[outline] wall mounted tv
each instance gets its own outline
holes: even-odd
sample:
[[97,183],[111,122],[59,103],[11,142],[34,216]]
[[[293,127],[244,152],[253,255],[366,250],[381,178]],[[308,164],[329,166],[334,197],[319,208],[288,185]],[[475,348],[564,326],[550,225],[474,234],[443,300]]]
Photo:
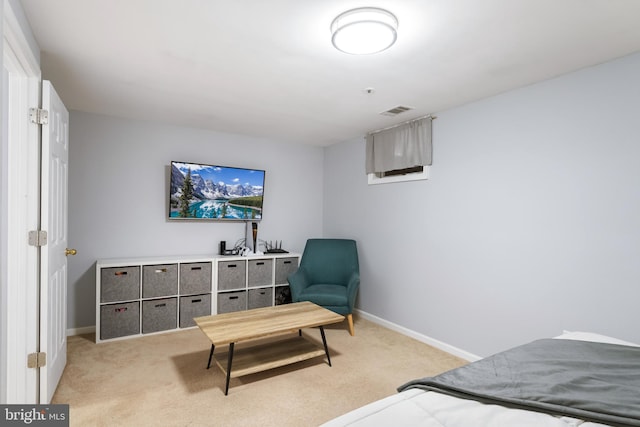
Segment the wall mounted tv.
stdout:
[[220,220],[253,221],[262,219],[262,214],[265,174],[265,170],[249,169],[172,161],[170,177],[169,212],[169,219],[176,220]]

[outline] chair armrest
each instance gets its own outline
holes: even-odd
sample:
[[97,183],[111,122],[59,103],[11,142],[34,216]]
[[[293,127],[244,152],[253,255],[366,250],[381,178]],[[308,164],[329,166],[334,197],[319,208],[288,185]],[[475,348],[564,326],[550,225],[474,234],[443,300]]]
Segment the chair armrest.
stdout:
[[288,282],[290,287],[292,299],[293,302],[297,302],[299,294],[307,287],[309,286],[309,279],[304,269],[300,268],[295,272],[288,276]]
[[347,285],[347,289],[348,301],[351,312],[355,304],[355,301],[359,287],[360,281],[360,276],[358,272],[353,272],[349,279],[349,281]]

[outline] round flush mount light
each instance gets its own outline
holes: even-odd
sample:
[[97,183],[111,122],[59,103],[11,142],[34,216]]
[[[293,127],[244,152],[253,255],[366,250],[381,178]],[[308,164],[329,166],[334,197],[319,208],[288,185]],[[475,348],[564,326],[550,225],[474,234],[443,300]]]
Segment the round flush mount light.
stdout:
[[391,13],[384,9],[369,7],[348,10],[335,18],[331,24],[332,42],[337,49],[348,54],[362,55],[378,53],[387,49],[395,43],[397,37],[398,19]]

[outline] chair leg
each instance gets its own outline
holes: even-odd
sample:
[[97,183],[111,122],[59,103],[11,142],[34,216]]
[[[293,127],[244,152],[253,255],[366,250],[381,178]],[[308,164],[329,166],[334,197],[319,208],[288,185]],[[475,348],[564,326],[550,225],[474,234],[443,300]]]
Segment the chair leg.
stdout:
[[347,317],[349,328],[349,332],[351,336],[354,336],[354,327],[353,318],[352,314],[348,314]]

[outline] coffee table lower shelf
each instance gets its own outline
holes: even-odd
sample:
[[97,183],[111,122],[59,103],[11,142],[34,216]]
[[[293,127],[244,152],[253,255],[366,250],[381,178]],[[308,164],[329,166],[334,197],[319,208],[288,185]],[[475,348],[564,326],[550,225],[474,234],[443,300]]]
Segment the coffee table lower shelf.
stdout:
[[302,336],[296,336],[272,342],[248,347],[235,349],[233,353],[233,362],[230,374],[227,371],[229,352],[225,352],[213,355],[216,363],[225,374],[232,378],[251,374],[326,355],[325,350],[321,347]]

